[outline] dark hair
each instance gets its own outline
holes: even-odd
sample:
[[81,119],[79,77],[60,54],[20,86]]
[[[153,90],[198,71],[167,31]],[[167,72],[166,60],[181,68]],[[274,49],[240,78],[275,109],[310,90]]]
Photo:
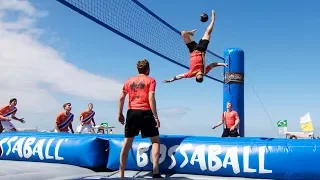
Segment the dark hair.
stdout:
[[139,60],[137,63],[137,69],[140,75],[141,74],[147,74],[148,71],[150,67],[149,68],[149,63],[147,59],[142,59],[144,60]]
[[14,101],[18,101],[17,100],[16,98],[13,98],[9,100],[9,104],[10,104]]
[[63,107],[64,109],[67,105],[71,106],[71,103],[65,103],[64,105],[63,103]]
[[199,83],[202,83],[203,81],[203,77],[200,78],[196,77],[196,81]]
[[93,106],[93,105],[94,104],[90,103],[87,105],[90,106],[90,105]]

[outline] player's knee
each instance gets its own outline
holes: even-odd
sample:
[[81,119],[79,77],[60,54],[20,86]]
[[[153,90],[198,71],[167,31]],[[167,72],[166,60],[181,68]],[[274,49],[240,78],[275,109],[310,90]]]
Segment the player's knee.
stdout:
[[187,31],[181,31],[181,35],[184,40],[190,40],[190,36]]
[[157,136],[150,137],[151,142],[152,144],[156,143],[156,144],[160,143],[160,139],[158,134]]

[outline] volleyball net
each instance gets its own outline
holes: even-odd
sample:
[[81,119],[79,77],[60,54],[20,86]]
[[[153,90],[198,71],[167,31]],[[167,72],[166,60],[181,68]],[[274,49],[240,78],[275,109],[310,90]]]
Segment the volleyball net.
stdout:
[[[100,25],[115,33],[149,51],[179,66],[189,69],[189,52],[184,42],[181,37],[180,30],[178,30],[162,19],[142,4],[136,0],[56,0],[59,2],[70,8]],[[218,68],[209,73],[207,77],[216,81],[223,83],[223,68]],[[206,54],[206,60],[207,64],[214,62],[224,62],[224,58],[208,50]]]

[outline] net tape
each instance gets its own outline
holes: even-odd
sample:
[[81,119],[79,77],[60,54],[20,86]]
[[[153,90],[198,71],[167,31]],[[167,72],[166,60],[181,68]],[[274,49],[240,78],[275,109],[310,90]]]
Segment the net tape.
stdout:
[[[170,61],[189,70],[189,53],[187,48],[181,37],[180,32],[155,14],[136,0],[56,0],[95,22],[119,35],[136,44],[152,52],[157,55]],[[223,68],[216,68],[207,75],[208,78],[215,80],[219,82],[223,82]],[[225,59],[208,50],[206,54],[206,60],[207,64],[214,62],[224,62]]]

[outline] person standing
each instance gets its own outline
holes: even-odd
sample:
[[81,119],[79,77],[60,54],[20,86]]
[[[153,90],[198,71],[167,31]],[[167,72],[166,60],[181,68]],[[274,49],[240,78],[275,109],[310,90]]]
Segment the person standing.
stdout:
[[91,133],[93,134],[95,133],[94,128],[96,125],[94,118],[95,114],[95,111],[93,111],[93,104],[91,103],[88,104],[88,109],[85,110],[81,112],[80,117],[80,124],[77,129],[77,133],[82,133],[86,130]]
[[24,118],[17,118],[16,116],[17,110],[18,110],[16,106],[17,106],[17,99],[15,98],[13,98],[9,100],[9,104],[4,106],[0,108],[0,123],[1,121],[0,128],[0,134],[3,130],[12,131],[16,132],[17,130],[13,124],[11,123],[11,119],[17,120],[18,121],[22,123],[26,123],[25,122]]
[[222,120],[216,125],[211,128],[214,129],[220,126],[220,125],[224,124],[224,129],[223,133],[221,137],[238,137],[239,135],[237,128],[238,125],[240,121],[238,114],[235,110],[232,109],[232,105],[231,102],[227,102],[227,111],[223,112],[222,116]]
[[73,126],[72,128],[72,123],[74,119],[74,115],[71,113],[71,109],[72,109],[71,103],[65,103],[63,106],[64,110],[57,115],[55,123],[55,132],[60,133],[60,132],[64,133],[68,133],[70,128],[71,133],[74,133]]
[[[123,125],[125,125],[125,133],[124,144],[121,151],[120,156],[120,177],[123,178],[127,160],[129,150],[131,149],[134,138],[136,136],[141,132],[141,136],[144,138],[149,137],[152,144],[153,173],[153,178],[162,178],[159,172],[160,141],[159,134],[160,123],[157,112],[155,95],[156,85],[156,80],[149,76],[150,68],[148,60],[144,59],[137,62],[137,69],[139,74],[128,79],[125,83],[122,90],[119,101],[119,107],[118,121]],[[123,115],[123,108],[125,99],[127,94],[129,95],[129,105],[126,117],[126,121]]]

